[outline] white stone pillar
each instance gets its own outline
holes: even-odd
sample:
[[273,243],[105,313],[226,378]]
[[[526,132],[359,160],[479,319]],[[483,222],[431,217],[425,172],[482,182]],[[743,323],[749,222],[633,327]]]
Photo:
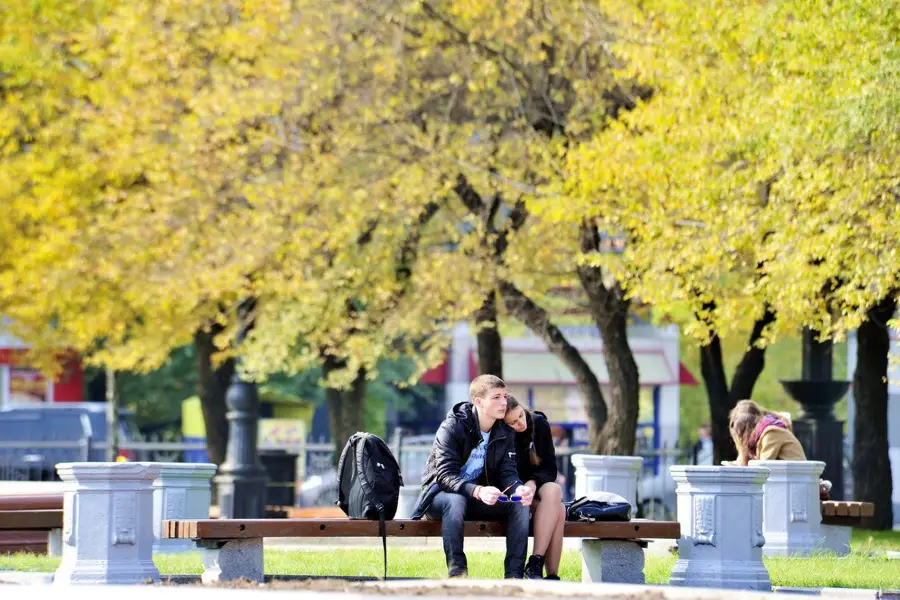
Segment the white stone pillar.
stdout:
[[216,465],[209,463],[155,463],[161,466],[160,472],[153,484],[153,528],[154,536],[153,553],[168,553],[190,552],[197,549],[191,540],[183,539],[162,539],[162,521],[167,520],[192,519],[208,519],[211,501],[211,478],[216,472]]
[[764,504],[763,531],[766,541],[763,552],[766,556],[810,555],[820,547],[822,540],[819,492],[819,480],[826,463],[818,461],[774,461],[750,461],[750,465],[769,469],[769,476],[764,486]]
[[771,591],[771,581],[762,560],[762,547],[766,543],[762,531],[763,507],[763,487],[769,470],[761,467],[717,466],[680,466],[670,466],[670,472],[676,483],[677,511],[682,537],[678,540],[679,556],[670,578],[670,585]]
[[398,520],[406,519],[410,518],[415,508],[416,502],[423,488],[418,485],[405,485],[400,488],[397,513],[394,518]]
[[56,466],[59,476],[66,485],[64,493],[63,550],[61,563],[54,576],[54,583],[64,584],[75,583],[127,584],[159,579],[159,573],[152,559],[153,535],[153,481],[160,472],[159,464],[135,462],[113,463],[86,462],[82,463],[61,463]]
[[601,491],[614,493],[621,496],[631,503],[635,513],[637,509],[637,488],[639,475],[643,464],[643,459],[639,457],[575,454],[570,458],[575,468],[575,498],[580,498],[590,492]]

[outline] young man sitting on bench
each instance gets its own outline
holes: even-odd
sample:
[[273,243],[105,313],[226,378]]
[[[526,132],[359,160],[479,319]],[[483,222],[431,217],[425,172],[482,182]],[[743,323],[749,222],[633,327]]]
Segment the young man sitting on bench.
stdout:
[[533,498],[533,491],[519,480],[516,468],[515,434],[504,422],[506,407],[506,385],[499,377],[482,374],[470,383],[470,401],[457,404],[439,427],[423,476],[423,489],[411,518],[418,519],[425,517],[442,521],[443,545],[450,577],[464,577],[468,575],[466,558],[463,547],[465,520],[507,520],[505,578],[523,578],[529,531],[529,507]]

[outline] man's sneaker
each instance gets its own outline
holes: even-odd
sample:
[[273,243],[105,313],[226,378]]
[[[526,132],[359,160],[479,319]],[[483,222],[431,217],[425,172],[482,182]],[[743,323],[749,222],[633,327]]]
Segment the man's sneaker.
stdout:
[[463,579],[468,578],[468,572],[466,568],[457,568],[459,569],[454,569],[449,572],[449,578],[458,578]]
[[558,575],[554,574],[555,575],[548,575],[543,579],[549,580],[560,581],[560,577]]
[[543,579],[544,559],[544,555],[532,555],[528,560],[525,569],[525,578],[530,579]]

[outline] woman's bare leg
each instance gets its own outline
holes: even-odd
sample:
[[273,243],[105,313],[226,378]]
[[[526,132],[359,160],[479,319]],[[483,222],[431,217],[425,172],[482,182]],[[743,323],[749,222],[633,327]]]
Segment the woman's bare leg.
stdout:
[[541,486],[538,491],[539,502],[534,514],[533,523],[534,540],[533,549],[533,555],[546,555],[558,526],[560,510],[562,506],[562,490],[558,484],[551,482]]
[[563,548],[564,531],[566,512],[565,506],[560,503],[558,507],[559,514],[557,525],[545,555],[545,568],[547,576],[558,575],[559,566]]

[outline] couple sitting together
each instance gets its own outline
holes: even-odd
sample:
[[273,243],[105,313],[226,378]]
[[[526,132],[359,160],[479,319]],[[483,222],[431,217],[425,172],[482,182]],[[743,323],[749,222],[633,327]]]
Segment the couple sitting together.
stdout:
[[[467,577],[467,561],[463,548],[465,520],[507,520],[505,578],[558,579],[566,512],[557,480],[556,458],[549,423],[542,413],[529,410],[509,394],[502,378],[483,374],[472,381],[469,392],[471,401],[457,404],[439,427],[423,476],[423,488],[413,513],[413,519],[429,518],[442,521],[443,547],[450,577]],[[745,465],[752,459],[773,460],[806,460],[803,450],[793,433],[789,417],[762,408],[749,399],[738,403],[730,415],[729,428],[738,451],[738,460],[730,464]],[[527,544],[532,520],[534,538],[533,553],[526,563]],[[823,495],[827,495],[828,482],[823,482]]]
[[[562,552],[563,532],[566,511],[562,501],[562,490],[556,482],[557,474],[556,458],[549,424],[543,413],[530,411],[509,394],[502,379],[491,375],[481,375],[470,382],[470,401],[457,404],[439,427],[423,476],[423,489],[413,513],[412,519],[428,518],[442,521],[443,545],[450,577],[467,577],[467,562],[463,547],[465,520],[507,520],[505,578],[543,579],[556,579]],[[533,552],[526,565],[527,543],[532,518],[534,534]]]

